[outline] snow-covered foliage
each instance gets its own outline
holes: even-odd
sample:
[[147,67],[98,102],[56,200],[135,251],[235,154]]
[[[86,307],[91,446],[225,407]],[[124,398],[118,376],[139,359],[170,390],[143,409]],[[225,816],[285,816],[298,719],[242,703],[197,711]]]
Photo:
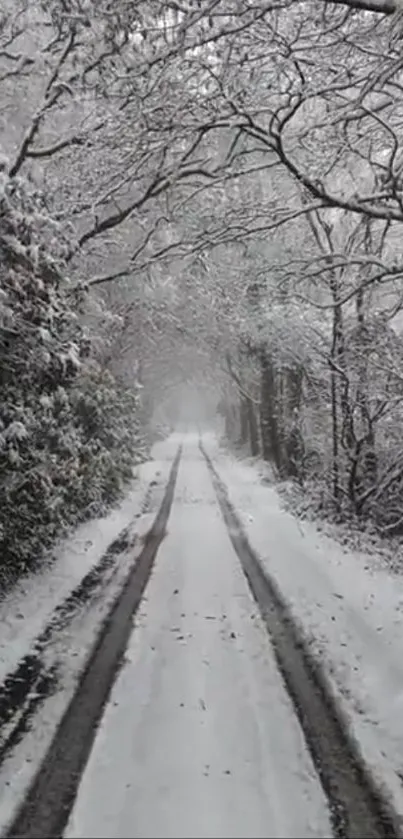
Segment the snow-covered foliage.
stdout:
[[23,180],[8,179],[3,175],[3,189],[0,205],[0,370],[1,391],[0,420],[0,575],[10,578],[37,561],[45,547],[66,528],[91,515],[98,514],[117,498],[125,481],[131,477],[133,466],[144,452],[138,421],[138,388],[123,386],[91,357],[91,342],[78,317],[78,301],[64,276],[62,257],[64,244],[61,235],[52,254],[42,244],[44,226],[57,232],[39,198]]

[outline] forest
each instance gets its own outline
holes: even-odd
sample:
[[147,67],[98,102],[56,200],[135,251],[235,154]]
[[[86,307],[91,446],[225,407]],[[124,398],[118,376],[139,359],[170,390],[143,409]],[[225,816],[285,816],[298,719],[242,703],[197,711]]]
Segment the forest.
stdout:
[[36,563],[59,536],[85,519],[101,514],[116,501],[158,434],[171,393],[184,382],[200,382],[215,392],[227,443],[270,462],[278,480],[295,481],[325,514],[372,527],[384,538],[403,534],[403,39],[403,4],[393,0],[42,0],[0,0],[0,568],[2,580],[11,580]]

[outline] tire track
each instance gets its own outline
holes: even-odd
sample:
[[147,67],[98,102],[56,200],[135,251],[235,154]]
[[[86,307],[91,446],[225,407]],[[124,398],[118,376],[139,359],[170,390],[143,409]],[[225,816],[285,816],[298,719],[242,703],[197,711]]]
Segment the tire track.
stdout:
[[144,539],[144,547],[118,598],[115,602],[104,624],[73,697],[65,712],[42,764],[20,809],[6,833],[7,837],[25,837],[30,839],[62,836],[95,735],[96,730],[133,628],[132,619],[137,609],[150,576],[158,549],[164,537],[173,500],[181,453],[180,447],[172,466],[164,497],[152,527]]
[[229,499],[227,491],[201,441],[200,449],[207,463],[223,517],[233,545],[269,633],[278,666],[292,700],[316,769],[329,802],[333,835],[339,839],[383,839],[403,836],[402,820],[395,814],[376,786],[357,749],[328,686],[326,677],[321,666],[314,658],[305,639],[294,620],[289,607],[275,582],[264,569],[259,559],[248,542],[241,523]]
[[143,499],[140,511],[109,545],[97,563],[90,569],[76,586],[55,608],[46,626],[36,639],[31,649],[6,676],[0,687],[0,764],[22,739],[29,729],[38,707],[58,688],[58,667],[56,663],[46,664],[44,658],[44,651],[74,619],[81,610],[92,607],[97,598],[103,595],[112,578],[122,554],[131,551],[136,544],[137,534],[132,532],[133,524],[138,518],[149,510],[155,482],[151,482]]

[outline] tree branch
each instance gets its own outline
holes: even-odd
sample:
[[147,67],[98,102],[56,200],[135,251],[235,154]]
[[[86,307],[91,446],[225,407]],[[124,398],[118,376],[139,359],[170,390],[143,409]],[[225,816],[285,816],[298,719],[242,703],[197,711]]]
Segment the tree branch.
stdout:
[[370,11],[381,14],[389,15],[393,14],[403,7],[401,1],[402,0],[321,0],[322,4],[324,2],[332,3],[338,5],[343,5],[356,10],[365,11]]
[[70,34],[64,49],[46,85],[43,105],[36,113],[32,120],[31,124],[22,142],[14,162],[9,171],[10,178],[17,175],[28,155],[30,147],[38,132],[43,118],[45,114],[57,101],[60,97],[65,87],[63,84],[57,87],[52,94],[53,90],[61,69],[74,46],[75,40],[75,30],[73,29]]

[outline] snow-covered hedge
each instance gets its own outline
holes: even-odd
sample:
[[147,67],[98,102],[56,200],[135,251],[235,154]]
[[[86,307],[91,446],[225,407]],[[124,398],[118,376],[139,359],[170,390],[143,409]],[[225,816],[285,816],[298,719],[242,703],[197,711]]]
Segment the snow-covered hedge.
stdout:
[[67,528],[89,516],[98,514],[119,496],[124,484],[131,476],[134,463],[143,457],[144,449],[139,426],[138,394],[135,387],[129,389],[101,370],[90,354],[90,341],[80,322],[78,302],[63,275],[63,237],[48,218],[41,198],[27,183],[9,179],[2,173],[0,200],[0,579],[12,579],[39,560],[44,550]]

